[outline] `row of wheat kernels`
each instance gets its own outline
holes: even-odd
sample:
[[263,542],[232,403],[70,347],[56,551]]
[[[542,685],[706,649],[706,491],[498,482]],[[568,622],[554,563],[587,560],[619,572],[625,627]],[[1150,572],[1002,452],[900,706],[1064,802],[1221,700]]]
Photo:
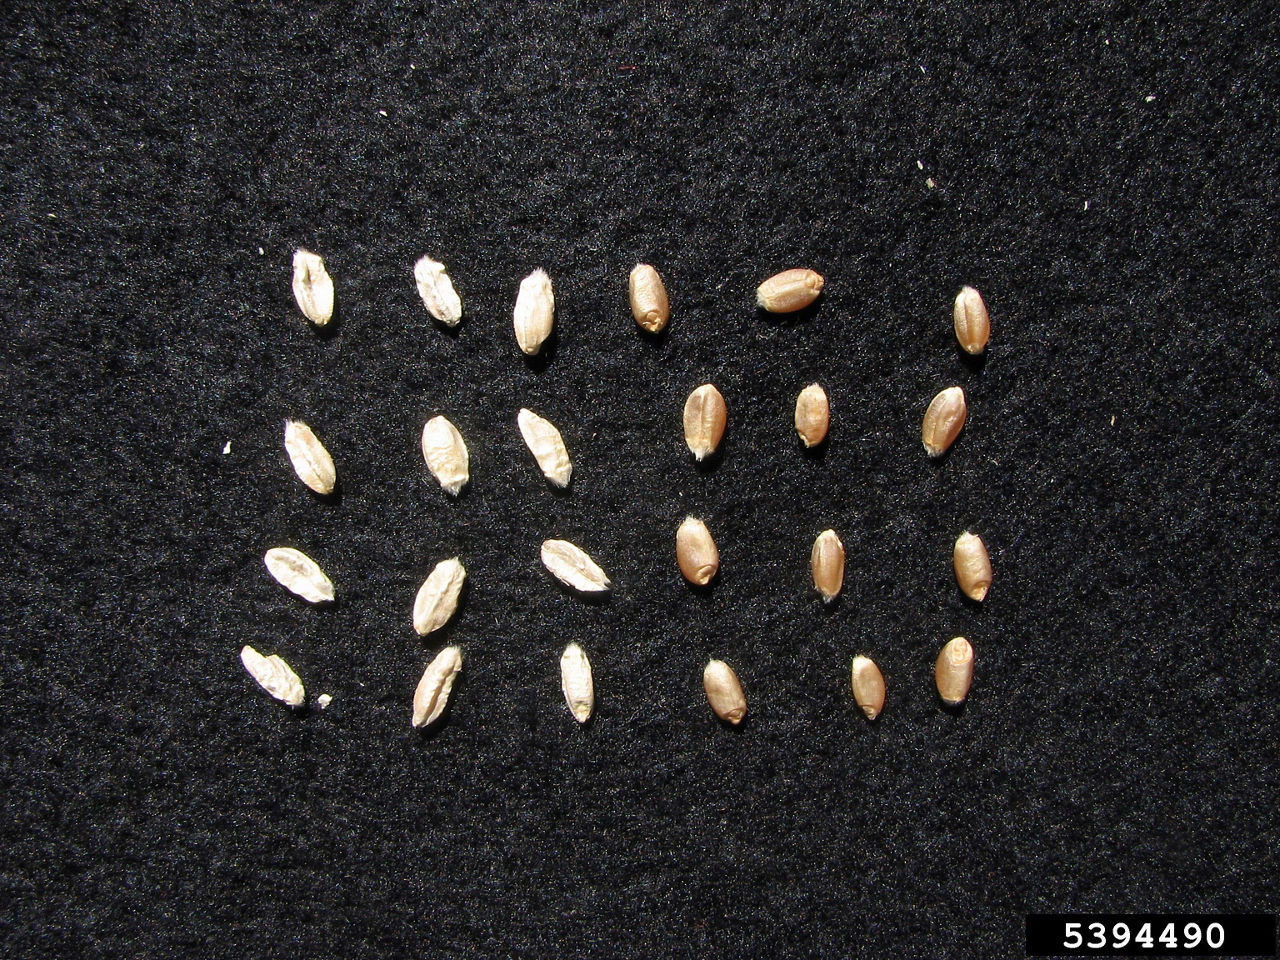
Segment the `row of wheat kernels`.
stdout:
[[[445,711],[453,684],[462,666],[462,651],[457,645],[443,648],[426,668],[413,696],[411,722],[418,729],[438,721]],[[248,673],[273,697],[296,709],[305,703],[305,689],[300,678],[279,655],[264,656],[247,644],[241,650],[241,660]],[[972,647],[964,637],[955,637],[944,646],[935,663],[935,680],[939,696],[947,706],[958,706],[967,697],[972,680],[974,659]],[[560,656],[561,684],[567,706],[578,723],[585,723],[593,714],[595,702],[594,680],[589,659],[580,645],[571,642]],[[736,672],[723,660],[711,659],[703,670],[703,686],[709,705],[719,718],[735,726],[741,723],[748,711],[745,693]],[[860,655],[852,661],[851,686],[855,701],[870,721],[876,719],[883,710],[887,687],[882,673],[871,659]]]
[[[513,312],[513,325],[518,345],[526,355],[536,355],[554,328],[555,300],[551,279],[544,269],[537,268],[520,282]],[[335,302],[334,284],[321,257],[301,248],[294,254],[292,289],[300,309],[311,322],[323,328],[332,320]],[[756,305],[770,313],[792,313],[812,306],[824,288],[824,277],[810,268],[791,268],[764,280],[756,290]],[[648,264],[636,264],[629,276],[629,301],[636,324],[652,334],[662,331],[670,320],[670,302],[664,282],[656,268]],[[414,266],[414,282],[426,309],[440,323],[450,328],[460,324],[463,314],[461,300],[444,264],[424,255]],[[978,290],[966,286],[958,293],[953,306],[953,322],[958,342],[967,353],[978,354],[986,348],[990,332],[989,316]]]

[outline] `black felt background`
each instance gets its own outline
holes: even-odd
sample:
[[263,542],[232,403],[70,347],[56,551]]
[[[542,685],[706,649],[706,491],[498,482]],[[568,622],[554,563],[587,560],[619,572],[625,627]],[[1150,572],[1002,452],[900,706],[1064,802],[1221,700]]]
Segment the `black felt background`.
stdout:
[[[2,15],[0,298],[4,410],[0,580],[0,915],[5,956],[1019,956],[1025,910],[1277,910],[1280,662],[1276,656],[1277,41],[1272,5],[1088,3],[1065,10],[929,5],[369,4],[17,4]],[[517,281],[541,264],[556,281],[559,335],[546,363],[525,362],[510,331]],[[450,629],[424,643],[409,628],[413,591],[434,562],[457,553],[472,576],[464,607]],[[425,660],[445,641],[462,644],[467,660],[447,723],[426,736],[409,729],[409,699]],[[472,486],[450,502],[426,472],[416,445],[423,420],[440,411],[456,422],[472,448]],[[732,417],[721,462],[696,470],[679,434],[685,394],[708,379],[724,391]],[[280,443],[286,416],[311,422],[339,461],[341,497],[321,503],[293,478]],[[326,256],[341,307],[334,334],[318,337],[292,304],[289,263],[298,244]],[[341,602],[322,610],[295,601],[262,570],[262,550],[284,542],[308,550],[335,579]],[[281,653],[330,707],[291,714],[256,690],[236,657],[242,643]],[[519,406],[541,411],[563,429],[577,469],[567,496],[543,485],[514,427]],[[601,605],[565,594],[537,563],[546,536],[580,542],[618,584]],[[800,264],[827,276],[820,308],[796,322],[757,316],[752,293],[764,276]],[[674,530],[687,511],[704,516],[720,543],[724,572],[708,594],[687,590],[673,563]],[[932,464],[920,449],[919,420],[933,392],[955,382],[967,388],[972,417],[952,456]],[[456,335],[432,327],[411,284],[412,261],[429,251],[450,265],[468,312]],[[930,674],[938,646],[957,632],[972,638],[979,658],[971,702],[957,715],[939,709]],[[638,259],[660,266],[674,302],[669,336],[639,334],[626,309],[625,275]],[[599,715],[584,729],[570,721],[558,689],[557,655],[569,638],[582,641],[596,665]],[[740,732],[718,726],[701,695],[700,666],[713,654],[738,666],[752,709]],[[991,545],[997,583],[982,609],[961,601],[950,568],[950,543],[968,527]],[[851,554],[844,599],[824,611],[808,584],[807,550],[821,528],[837,527]],[[950,327],[950,300],[962,282],[985,292],[995,332],[984,363],[960,355]],[[826,451],[805,457],[789,425],[795,393],[814,378],[827,385],[835,419]],[[883,718],[868,725],[848,694],[848,663],[860,651],[876,657],[890,684]]]

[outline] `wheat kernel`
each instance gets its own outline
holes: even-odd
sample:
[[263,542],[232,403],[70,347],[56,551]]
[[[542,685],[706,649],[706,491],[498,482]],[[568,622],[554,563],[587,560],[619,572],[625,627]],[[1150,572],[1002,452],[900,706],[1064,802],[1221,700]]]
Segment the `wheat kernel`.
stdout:
[[456,327],[460,323],[462,316],[462,307],[460,299],[444,265],[428,256],[423,256],[416,263],[414,269],[415,284],[426,309],[437,321],[450,328]]
[[740,724],[746,713],[747,706],[743,689],[739,679],[733,669],[724,661],[713,659],[706,665],[703,676],[704,688],[710,706],[719,718],[735,726]]
[[331,456],[308,425],[299,421],[287,420],[285,424],[284,444],[289,458],[297,476],[305,485],[318,494],[325,495],[332,493],[336,484],[336,470]]
[[953,564],[957,581],[964,594],[979,603],[985,599],[993,579],[991,561],[985,545],[981,538],[967,531],[957,538],[953,551]]
[[678,529],[676,537],[676,552],[679,568],[684,577],[694,585],[705,586],[717,575],[720,561],[717,547],[708,529],[702,520],[689,516],[682,523]]
[[466,577],[466,571],[459,559],[455,557],[438,563],[420,587],[415,597],[413,612],[413,627],[419,635],[424,636],[442,627],[452,618],[457,608]]
[[518,414],[518,426],[526,445],[535,458],[546,479],[559,489],[569,485],[572,473],[572,464],[561,434],[552,423],[523,407]]
[[531,356],[537,354],[552,331],[554,322],[555,302],[551,280],[543,269],[537,268],[520,283],[513,315],[514,329],[518,344],[523,353]]
[[975,355],[980,353],[986,348],[990,333],[989,313],[980,294],[974,287],[964,286],[955,299],[953,310],[953,320],[957,340],[967,353]]
[[814,585],[821,595],[825,603],[831,603],[841,592],[843,582],[846,556],[844,545],[834,530],[829,529],[821,532],[815,540],[811,552],[811,571]]
[[637,264],[631,272],[629,280],[629,296],[631,308],[636,322],[640,327],[651,333],[659,333],[669,321],[670,312],[668,295],[660,274],[653,266],[646,264]]
[[553,539],[543,541],[541,549],[541,560],[546,569],[567,586],[582,593],[591,594],[607,592],[610,588],[611,582],[605,573],[584,551],[569,541]]
[[922,439],[925,449],[931,457],[939,457],[953,444],[965,423],[967,415],[967,407],[963,389],[957,385],[943,390],[934,397],[927,410],[922,425]]
[[424,425],[421,442],[422,451],[427,466],[447,493],[456,496],[469,480],[469,455],[465,442],[456,427],[444,416],[435,416]]
[[795,428],[807,449],[822,443],[828,433],[830,414],[829,402],[826,393],[818,383],[813,383],[803,389],[797,397],[794,418]]
[[963,702],[969,693],[974,669],[974,650],[965,637],[955,637],[942,647],[935,666],[935,679],[939,694],[945,704],[955,706]]
[[411,726],[418,728],[425,727],[440,718],[446,708],[451,690],[462,665],[462,655],[459,647],[451,646],[443,649],[426,668],[414,694]]
[[769,278],[759,285],[757,292],[757,305],[771,313],[787,313],[797,311],[809,306],[817,299],[824,286],[824,278],[814,270],[805,268],[796,268],[783,271]]
[[299,249],[294,253],[292,287],[295,298],[304,316],[318,327],[323,327],[331,321],[334,307],[334,286],[321,257],[304,249]]
[[300,678],[279,655],[263,656],[251,646],[244,645],[241,652],[241,661],[246,670],[257,683],[272,696],[292,707],[301,706],[305,699],[305,691]]
[[566,646],[560,659],[562,689],[566,702],[574,717],[580,723],[585,723],[590,717],[594,708],[594,687],[591,666],[586,654],[580,645],[572,642]]
[[855,700],[869,720],[874,720],[883,708],[886,695],[886,684],[882,673],[878,667],[869,657],[857,656],[852,660],[851,683]]
[[264,556],[264,564],[275,580],[296,595],[312,603],[329,602],[334,600],[335,595],[334,586],[315,561],[301,551],[288,547],[278,547],[267,550]]
[[709,383],[698,387],[689,396],[684,407],[683,421],[686,443],[697,461],[701,461],[716,450],[723,436],[727,421],[727,409],[724,398],[715,386]]

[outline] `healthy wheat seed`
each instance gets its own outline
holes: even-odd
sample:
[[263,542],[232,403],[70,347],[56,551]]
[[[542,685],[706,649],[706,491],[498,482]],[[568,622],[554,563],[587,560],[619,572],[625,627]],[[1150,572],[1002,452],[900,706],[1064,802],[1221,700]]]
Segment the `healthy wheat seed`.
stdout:
[[438,321],[448,327],[456,327],[462,319],[462,304],[444,265],[428,256],[424,256],[415,263],[414,276],[417,289],[427,311]]
[[967,407],[963,389],[957,385],[943,390],[934,397],[927,410],[922,425],[922,439],[925,449],[931,457],[939,457],[953,444],[964,425],[967,415]]
[[681,573],[691,583],[698,586],[705,586],[715,577],[718,571],[720,560],[717,547],[708,529],[702,520],[690,516],[685,519],[677,530],[676,541],[676,556]]
[[724,661],[713,659],[706,665],[703,676],[704,688],[710,706],[719,718],[736,726],[741,722],[747,711],[745,696],[740,680],[732,668]]
[[958,584],[966,596],[980,602],[984,600],[991,585],[993,577],[990,557],[982,539],[966,530],[956,540],[953,551],[953,564]]
[[698,387],[688,396],[683,413],[683,423],[686,441],[696,460],[701,461],[716,450],[723,436],[727,421],[727,409],[724,398],[715,386],[709,383]]
[[455,557],[438,563],[420,587],[415,598],[413,612],[413,627],[419,635],[424,636],[444,626],[452,617],[456,611],[466,578],[466,571],[459,559]]
[[803,389],[797,397],[794,416],[795,428],[807,449],[821,444],[826,437],[829,429],[830,411],[828,398],[822,387],[818,383],[813,383]]
[[331,321],[334,307],[334,286],[321,257],[304,249],[299,249],[294,253],[292,287],[295,298],[302,313],[318,327],[323,327]]
[[817,299],[824,286],[824,278],[813,269],[797,268],[783,271],[771,277],[760,284],[757,290],[757,305],[770,313],[785,313],[797,311],[809,306]]
[[329,602],[334,600],[335,595],[334,586],[315,561],[300,551],[286,546],[268,549],[264,556],[264,563],[271,575],[283,586],[298,596],[312,603]]
[[336,483],[336,470],[331,456],[306,423],[288,420],[285,425],[284,442],[287,454],[297,475],[305,485],[318,494],[325,495],[332,493]]
[[882,673],[878,667],[869,657],[858,656],[853,659],[851,677],[853,694],[858,705],[869,720],[874,720],[883,708],[886,696],[886,684]]
[[553,539],[543,541],[541,549],[541,560],[546,569],[564,584],[581,593],[590,594],[602,593],[610,590],[611,582],[602,569],[581,549],[569,541]]
[[469,480],[469,455],[465,442],[456,427],[445,416],[437,416],[427,421],[423,429],[421,443],[424,458],[429,469],[447,493],[456,496]]
[[629,280],[629,296],[631,308],[636,322],[640,327],[651,333],[659,333],[669,321],[670,312],[668,295],[660,274],[653,266],[646,264],[637,264],[631,272]]
[[935,664],[935,679],[940,698],[949,706],[956,706],[965,700],[971,687],[974,665],[974,650],[965,637],[955,637],[943,646]]
[[821,532],[815,540],[811,552],[811,569],[814,585],[821,595],[825,604],[835,599],[841,591],[843,582],[846,556],[845,549],[841,540],[834,530],[829,529]]
[[421,728],[431,724],[440,718],[447,706],[450,692],[462,665],[462,655],[459,647],[451,646],[443,649],[426,668],[414,694],[412,717],[412,727]]
[[572,642],[566,646],[560,659],[562,689],[566,702],[574,717],[580,723],[585,723],[590,717],[594,708],[594,689],[591,665],[582,647]]
[[245,644],[240,655],[243,666],[253,679],[272,696],[292,707],[301,706],[305,699],[304,686],[297,675],[279,655],[263,656],[251,646]]
[[543,269],[537,268],[521,282],[517,296],[513,317],[515,333],[519,347],[527,355],[536,355],[552,331],[554,322],[555,302],[551,280]]
[[518,426],[526,445],[535,458],[546,479],[559,489],[569,485],[572,473],[572,464],[561,434],[552,423],[527,409],[521,409],[518,414]]
[[956,297],[953,309],[953,321],[958,342],[967,353],[975,355],[981,353],[986,348],[990,334],[989,314],[980,293],[974,287],[964,286]]

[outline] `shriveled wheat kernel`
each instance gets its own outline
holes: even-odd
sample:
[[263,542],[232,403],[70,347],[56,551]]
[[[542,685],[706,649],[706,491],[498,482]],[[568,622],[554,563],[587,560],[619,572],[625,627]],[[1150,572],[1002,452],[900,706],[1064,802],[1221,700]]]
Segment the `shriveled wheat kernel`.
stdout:
[[976,355],[982,352],[987,345],[990,333],[990,324],[988,311],[980,294],[975,288],[964,286],[955,299],[953,310],[953,321],[958,342],[967,353]]
[[742,686],[734,670],[724,661],[711,659],[705,667],[703,676],[704,688],[709,704],[718,717],[734,725],[738,725],[746,714],[747,706]]
[[690,583],[700,586],[705,586],[715,577],[719,567],[720,560],[717,547],[706,525],[702,520],[690,516],[685,519],[677,530],[676,541],[676,556],[681,573]]
[[552,423],[523,407],[518,414],[518,425],[523,438],[547,480],[557,487],[564,488],[569,484],[572,473],[572,464],[561,434]]
[[925,449],[931,457],[939,457],[953,444],[965,423],[967,412],[967,407],[963,389],[957,385],[943,390],[934,397],[927,410],[922,425],[922,439]]
[[335,595],[334,586],[315,561],[300,551],[286,546],[268,549],[264,556],[264,563],[271,575],[283,586],[298,596],[312,603],[328,602],[334,600]]
[[448,494],[456,496],[469,480],[469,456],[465,442],[456,427],[444,416],[435,416],[424,425],[421,442],[422,450],[427,466]]
[[304,249],[299,249],[294,253],[292,287],[295,298],[302,313],[317,326],[322,327],[328,324],[332,317],[334,305],[334,286],[321,257]]
[[536,355],[552,331],[555,308],[554,294],[550,278],[543,269],[537,268],[520,283],[514,310],[513,319],[516,338],[520,349],[527,355]]
[[800,310],[812,304],[823,290],[824,278],[814,270],[805,268],[796,268],[783,271],[769,278],[759,285],[757,292],[757,305],[769,312],[776,313],[786,313]]
[[413,611],[413,626],[418,634],[424,636],[445,625],[455,613],[466,578],[466,571],[457,557],[439,562],[417,591]]
[[843,581],[846,555],[843,543],[834,530],[829,529],[821,532],[815,540],[811,552],[811,569],[814,585],[821,595],[825,603],[830,603],[841,592]]
[[272,696],[292,707],[297,707],[303,704],[305,697],[304,686],[297,675],[279,655],[263,656],[251,646],[245,644],[240,654],[242,663],[246,670],[257,683]]
[[321,495],[331,494],[336,484],[336,470],[331,456],[306,423],[288,420],[285,425],[284,440],[286,451],[297,476],[312,490]]
[[727,409],[724,398],[715,386],[709,383],[698,387],[688,396],[683,413],[683,424],[687,446],[699,462],[716,450],[723,436],[727,421]]
[[610,590],[611,582],[602,569],[583,551],[571,542],[557,539],[548,539],[543,542],[541,549],[541,560],[546,569],[564,584],[582,593],[601,593]]
[[955,706],[965,701],[970,689],[974,667],[974,650],[965,637],[955,637],[943,646],[935,664],[935,678],[938,691],[945,704]]
[[967,531],[957,538],[953,551],[953,564],[958,584],[966,596],[980,602],[985,599],[993,579],[992,568],[988,552],[982,539]]
[[450,646],[443,649],[426,668],[414,694],[412,720],[413,727],[422,728],[436,721],[443,713],[447,705],[451,689],[462,665],[461,649],[457,646]]
[[570,642],[563,651],[560,661],[562,688],[566,702],[576,720],[580,723],[585,723],[590,717],[594,708],[594,689],[591,665],[583,649],[576,643]]
[[829,403],[826,393],[819,384],[813,383],[803,389],[797,397],[794,418],[795,428],[806,448],[811,448],[823,442],[828,432],[830,413]]
[[874,720],[883,708],[886,695],[886,686],[884,678],[879,668],[871,659],[864,656],[857,656],[852,660],[851,682],[855,700],[869,720]]
[[670,314],[668,295],[660,274],[653,266],[646,264],[637,264],[631,272],[629,280],[629,299],[634,318],[638,325],[650,333],[660,332],[668,322]]
[[462,304],[444,265],[428,256],[424,256],[415,263],[414,276],[417,289],[426,309],[438,321],[448,327],[456,327],[462,318]]

